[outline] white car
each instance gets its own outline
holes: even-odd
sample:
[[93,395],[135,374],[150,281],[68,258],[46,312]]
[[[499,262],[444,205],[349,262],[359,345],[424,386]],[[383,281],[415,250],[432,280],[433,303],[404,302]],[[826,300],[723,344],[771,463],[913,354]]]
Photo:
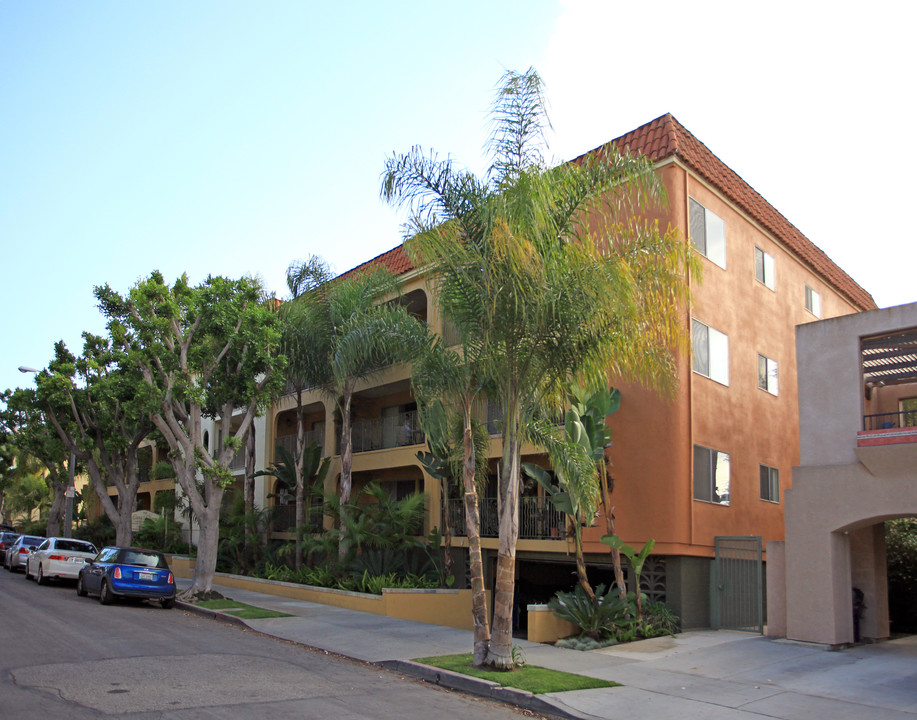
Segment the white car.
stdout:
[[47,539],[34,551],[28,557],[25,567],[25,579],[35,578],[39,584],[44,584],[51,578],[77,579],[80,569],[97,555],[97,550],[91,543],[81,540],[59,537],[52,537]]

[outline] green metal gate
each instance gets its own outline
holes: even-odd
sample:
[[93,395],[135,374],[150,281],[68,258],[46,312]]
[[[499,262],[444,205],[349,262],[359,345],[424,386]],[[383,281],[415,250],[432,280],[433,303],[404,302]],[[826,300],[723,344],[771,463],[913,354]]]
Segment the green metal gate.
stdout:
[[762,633],[764,628],[762,540],[759,536],[715,537],[715,559],[712,577],[712,626],[717,629],[730,629]]

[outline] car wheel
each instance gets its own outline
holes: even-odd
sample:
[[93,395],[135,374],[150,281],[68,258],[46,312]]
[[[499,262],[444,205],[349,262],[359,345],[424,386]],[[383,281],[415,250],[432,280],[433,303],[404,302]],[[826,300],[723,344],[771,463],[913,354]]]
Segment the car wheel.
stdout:
[[108,605],[112,603],[113,597],[107,580],[103,580],[100,591],[99,598],[99,602],[104,605]]
[[37,584],[42,585],[47,584],[47,578],[43,574],[42,564],[39,565],[36,578]]
[[169,598],[167,599],[162,599],[161,604],[162,608],[167,609],[172,609],[175,604],[175,598]]
[[76,589],[78,596],[83,597],[87,596],[88,594],[84,587],[83,582],[83,574],[79,574]]
[[31,578],[31,574],[30,576],[28,564],[27,562],[24,566],[24,576],[26,580],[32,579]]

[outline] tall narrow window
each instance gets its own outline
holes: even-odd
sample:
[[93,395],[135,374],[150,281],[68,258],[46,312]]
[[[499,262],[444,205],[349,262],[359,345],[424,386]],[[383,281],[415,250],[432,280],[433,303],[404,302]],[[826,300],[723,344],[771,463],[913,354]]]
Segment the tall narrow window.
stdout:
[[730,458],[729,454],[695,444],[694,449],[694,499],[717,504],[728,505],[730,500]]
[[771,290],[775,290],[775,262],[773,257],[759,248],[755,246],[754,251],[755,269],[756,279]]
[[760,498],[763,500],[777,503],[779,500],[779,471],[775,468],[763,465],[760,465]]
[[729,384],[728,336],[696,320],[692,321],[692,358],[693,370],[698,373],[725,385]]
[[774,395],[778,395],[778,375],[777,362],[758,353],[758,388]]
[[695,248],[708,259],[725,269],[726,265],[725,230],[725,225],[722,219],[692,198],[689,202],[689,209],[690,237]]
[[810,286],[806,285],[805,288],[805,306],[808,311],[817,317],[821,317],[821,307],[820,294]]

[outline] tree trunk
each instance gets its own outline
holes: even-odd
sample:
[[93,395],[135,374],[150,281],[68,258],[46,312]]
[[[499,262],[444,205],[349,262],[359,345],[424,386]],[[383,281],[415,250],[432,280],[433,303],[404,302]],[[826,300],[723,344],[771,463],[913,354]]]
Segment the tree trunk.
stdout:
[[64,513],[65,499],[67,484],[55,481],[50,482],[51,488],[54,492],[54,497],[49,511],[46,529],[47,537],[58,536],[62,535],[62,522]]
[[[610,490],[605,460],[603,459],[598,462],[598,470],[601,484],[601,493],[602,513],[605,519],[606,534],[615,535],[614,508],[609,504],[610,498]],[[620,553],[616,548],[610,548],[616,584],[618,588],[620,598],[626,601],[627,595],[627,589],[622,567]]]
[[500,486],[501,505],[499,515],[499,538],[493,628],[492,637],[486,662],[498,669],[508,670],[513,668],[512,649],[512,620],[515,585],[515,554],[518,537],[518,513],[520,482],[520,451],[517,427],[518,419],[507,414],[505,420],[503,465]]
[[588,579],[584,558],[582,538],[582,529],[579,518],[575,516],[569,516],[574,525],[575,558],[577,575],[579,583],[591,601],[595,603],[595,593]]
[[182,595],[186,597],[197,597],[211,592],[216,565],[219,535],[219,520],[223,491],[223,487],[216,487],[211,490],[208,505],[200,512],[196,513],[198,522],[199,531],[197,547],[197,556],[192,586]]
[[243,484],[243,495],[246,520],[244,524],[244,537],[246,557],[251,557],[252,543],[256,542],[255,531],[248,519],[252,517],[254,512],[254,481],[256,446],[256,437],[253,423],[246,436],[245,455],[245,474]]
[[341,471],[339,495],[339,507],[341,530],[339,541],[339,559],[342,563],[346,557],[348,549],[348,543],[346,535],[346,506],[350,501],[352,485],[352,446],[351,423],[351,398],[349,392],[344,395],[341,411]]
[[473,665],[478,666],[483,665],[487,658],[491,638],[486,597],[480,536],[480,524],[478,494],[475,479],[475,455],[470,418],[470,412],[466,412],[465,425],[463,435],[463,482],[466,530],[469,547],[470,576],[472,593],[472,607],[474,638]]
[[303,560],[302,535],[304,520],[304,487],[305,483],[304,470],[305,430],[301,391],[297,389],[296,434],[296,438],[294,454],[295,498],[295,548],[294,563],[297,570],[301,568]]
[[441,480],[441,494],[443,506],[446,510],[443,514],[443,531],[442,535],[443,547],[443,578],[450,578],[452,565],[452,540],[453,536],[451,516],[449,509],[449,484],[450,476],[444,476]]

